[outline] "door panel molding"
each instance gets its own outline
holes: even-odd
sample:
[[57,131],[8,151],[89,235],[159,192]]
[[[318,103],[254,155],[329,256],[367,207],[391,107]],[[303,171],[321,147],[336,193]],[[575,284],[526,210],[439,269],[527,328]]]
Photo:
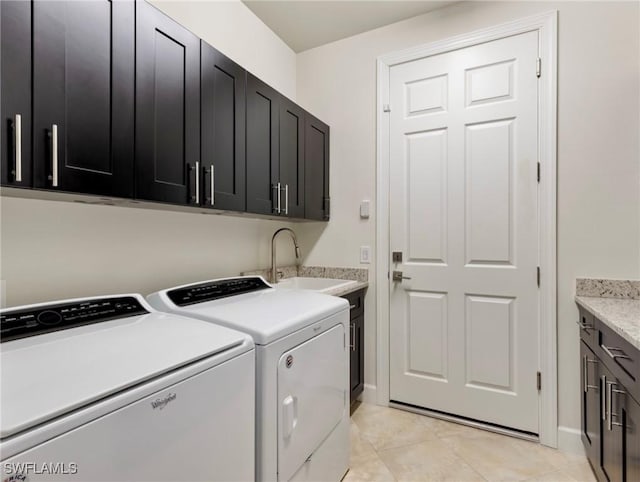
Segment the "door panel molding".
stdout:
[[[540,164],[538,243],[540,247],[539,261],[542,274],[539,293],[540,331],[539,359],[543,382],[540,394],[539,415],[540,423],[539,440],[544,445],[558,447],[557,399],[556,238],[556,216],[557,70],[557,9],[428,44],[380,56],[377,61],[377,177],[376,196],[379,213],[376,231],[377,255],[376,293],[377,329],[377,352],[376,381],[377,404],[389,405],[390,366],[389,351],[389,273],[392,268],[389,239],[390,117],[385,108],[390,102],[390,70],[392,66],[515,35],[533,31],[538,32],[538,44],[543,74],[539,79],[538,123]],[[425,85],[416,87],[415,115],[436,115],[436,94],[427,90]],[[509,101],[509,95],[518,96],[517,92],[507,92],[503,88],[502,92],[469,92],[469,100],[474,101],[468,108],[473,109],[475,102],[502,104]],[[509,71],[502,66],[502,74],[509,76]]]

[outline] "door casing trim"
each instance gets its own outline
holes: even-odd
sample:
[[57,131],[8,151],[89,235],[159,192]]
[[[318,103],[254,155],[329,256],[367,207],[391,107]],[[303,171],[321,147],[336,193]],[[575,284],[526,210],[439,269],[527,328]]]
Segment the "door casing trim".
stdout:
[[389,274],[390,264],[389,237],[389,223],[390,125],[388,113],[384,113],[384,106],[389,103],[389,86],[390,68],[395,65],[511,36],[533,31],[538,32],[542,74],[539,80],[538,117],[540,175],[538,213],[539,263],[541,270],[541,279],[539,291],[539,341],[539,369],[542,374],[542,387],[539,393],[539,439],[542,444],[556,448],[558,443],[557,390],[557,258],[556,232],[557,164],[557,9],[442,40],[379,56],[377,60],[377,163],[376,200],[378,213],[376,231],[376,293],[377,333],[376,380],[377,404],[388,405],[390,400],[389,345]]

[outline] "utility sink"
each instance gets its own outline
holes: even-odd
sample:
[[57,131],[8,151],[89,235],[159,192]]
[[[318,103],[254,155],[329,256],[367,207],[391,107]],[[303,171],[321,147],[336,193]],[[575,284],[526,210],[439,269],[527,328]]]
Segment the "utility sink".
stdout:
[[277,284],[273,285],[276,288],[310,290],[320,292],[326,292],[334,289],[343,287],[356,282],[352,280],[346,280],[326,278],[296,277],[281,279]]

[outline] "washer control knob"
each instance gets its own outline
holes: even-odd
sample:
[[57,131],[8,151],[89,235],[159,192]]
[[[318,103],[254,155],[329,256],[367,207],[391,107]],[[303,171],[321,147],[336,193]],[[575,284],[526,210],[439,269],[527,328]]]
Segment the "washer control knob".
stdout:
[[55,325],[62,321],[62,317],[60,313],[56,311],[47,310],[39,313],[37,317],[38,323],[45,325]]

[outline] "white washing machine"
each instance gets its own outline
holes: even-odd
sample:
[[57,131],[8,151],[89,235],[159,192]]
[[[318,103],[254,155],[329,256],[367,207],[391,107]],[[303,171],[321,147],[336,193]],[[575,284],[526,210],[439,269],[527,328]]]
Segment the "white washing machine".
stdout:
[[208,281],[164,290],[147,297],[149,303],[156,308],[205,320],[244,332],[252,336],[256,346],[257,385],[256,424],[256,479],[260,481],[283,481],[294,480],[339,481],[348,470],[349,452],[349,369],[348,334],[349,306],[347,300],[310,291],[274,289],[260,277],[241,277]]
[[129,295],[79,299],[7,309],[0,312],[1,344],[0,468],[2,481],[72,480],[95,481],[182,481],[189,480],[246,481],[254,478],[255,428],[255,349],[251,338],[245,334],[190,318],[155,312],[141,295]]

